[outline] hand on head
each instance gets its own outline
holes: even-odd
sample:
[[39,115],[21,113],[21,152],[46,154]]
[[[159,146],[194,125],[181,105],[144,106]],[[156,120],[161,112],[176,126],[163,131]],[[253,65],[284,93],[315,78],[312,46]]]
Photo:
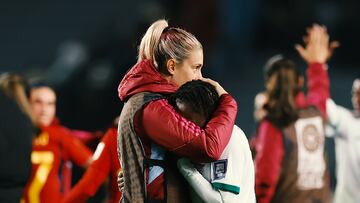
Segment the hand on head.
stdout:
[[200,80],[204,81],[205,82],[209,83],[214,86],[219,96],[224,95],[222,94],[227,94],[227,90],[226,92],[223,87],[217,82],[211,79],[207,78],[201,78]]

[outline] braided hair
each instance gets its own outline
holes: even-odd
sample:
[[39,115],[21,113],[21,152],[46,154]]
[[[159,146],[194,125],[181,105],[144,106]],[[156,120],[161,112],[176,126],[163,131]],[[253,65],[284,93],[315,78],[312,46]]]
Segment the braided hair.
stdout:
[[178,111],[178,104],[180,103],[186,105],[192,112],[204,116],[207,122],[211,117],[212,113],[214,112],[218,105],[219,101],[219,96],[214,87],[210,84],[206,82],[199,80],[193,80],[188,82],[183,85],[173,94],[168,98],[169,103]]

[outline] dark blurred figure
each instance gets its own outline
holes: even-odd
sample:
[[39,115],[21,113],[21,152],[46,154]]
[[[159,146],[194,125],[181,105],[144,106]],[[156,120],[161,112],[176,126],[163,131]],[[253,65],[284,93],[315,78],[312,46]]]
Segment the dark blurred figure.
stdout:
[[20,76],[15,74],[9,74],[5,73],[0,75],[0,140],[0,202],[12,203],[19,202],[24,188],[30,174],[31,167],[30,156],[32,144],[32,138],[34,131],[30,107],[28,99],[28,84],[26,80]]

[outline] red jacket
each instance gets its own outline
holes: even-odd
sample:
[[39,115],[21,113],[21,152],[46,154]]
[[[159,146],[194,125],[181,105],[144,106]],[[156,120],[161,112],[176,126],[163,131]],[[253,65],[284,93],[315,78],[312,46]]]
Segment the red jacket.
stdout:
[[80,141],[72,136],[67,129],[59,125],[52,125],[47,127],[42,127],[42,133],[33,140],[33,145],[31,157],[32,165],[32,170],[31,175],[23,194],[24,202],[59,202],[62,198],[62,194],[60,190],[60,181],[58,175],[62,159],[66,153],[69,159],[79,166],[85,166],[90,159],[92,154],[90,150],[83,145]]
[[[281,130],[276,127],[270,122],[267,120],[263,120],[260,124],[256,141],[256,150],[257,152],[255,162],[256,171],[255,180],[255,185],[257,200],[260,203],[269,203],[273,198],[281,171],[281,165],[284,155],[283,137]],[[296,98],[296,105],[300,108],[304,108],[310,105],[315,105],[322,113],[326,118],[326,100],[329,96],[329,80],[325,64],[313,63],[307,68],[307,75],[308,83],[307,82],[308,93],[307,98],[303,93],[299,93]]]
[[116,180],[117,180],[117,174],[121,169],[117,155],[116,149],[117,137],[117,128],[110,128],[107,132],[99,144],[97,149],[94,155],[95,160],[91,164],[84,175],[78,183],[74,187],[68,195],[64,198],[63,202],[72,202],[76,203],[81,202],[85,202],[89,197],[93,196],[101,185],[110,174],[111,186],[111,191],[109,199],[106,201],[109,203],[118,203],[121,197],[121,192],[119,192]]
[[[62,128],[64,132],[68,133],[70,135],[76,139],[80,141],[89,149],[93,152],[95,149],[100,140],[103,135],[100,131],[95,132],[91,132],[80,130],[69,129],[61,125],[60,121],[58,118],[54,118],[54,119],[50,125],[50,126],[43,128],[50,128],[48,127],[58,128]],[[69,156],[65,151],[62,158],[62,163],[60,168],[61,172],[59,172],[60,176],[61,186],[61,190],[64,195],[66,195],[70,192],[72,185],[72,163]]]
[[[140,138],[144,147],[146,157],[151,157],[151,143],[155,143],[169,151],[173,152],[178,155],[188,157],[197,162],[209,162],[219,159],[230,138],[237,111],[237,106],[235,100],[228,94],[221,96],[219,106],[212,118],[204,129],[187,120],[177,113],[171,105],[164,99],[153,101],[142,108],[134,117],[134,127],[137,134]],[[124,77],[119,86],[119,96],[121,100],[125,101],[134,94],[141,92],[154,92],[164,94],[164,95],[174,93],[178,87],[174,84],[169,82],[157,72],[150,61],[144,60],[135,65]],[[160,188],[163,181],[162,174],[157,179],[147,186],[148,196],[156,199],[163,198],[163,192]]]

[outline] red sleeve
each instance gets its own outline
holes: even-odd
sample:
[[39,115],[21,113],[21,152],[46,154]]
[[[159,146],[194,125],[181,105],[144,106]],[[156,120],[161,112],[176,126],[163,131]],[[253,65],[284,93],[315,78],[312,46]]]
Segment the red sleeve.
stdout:
[[308,94],[307,99],[308,103],[314,105],[322,112],[325,117],[326,115],[326,100],[329,98],[330,94],[329,83],[329,79],[326,65],[324,64],[317,63],[313,63],[311,64],[310,64],[307,70],[307,75],[308,83],[307,81]]
[[219,159],[230,138],[237,112],[237,105],[234,99],[229,94],[221,95],[219,106],[213,115],[212,119],[208,122],[207,126],[203,129],[179,115],[169,103],[164,99],[155,101],[150,103],[144,108],[142,122],[145,132],[151,140],[170,151],[174,152],[178,155],[188,157],[195,161],[202,162],[207,162],[217,160]]
[[[94,195],[100,186],[108,176],[110,171],[111,155],[109,139],[107,139],[111,136],[107,136],[107,133],[97,147],[95,154],[100,153],[98,159],[94,160],[86,171],[81,179],[64,199],[63,202],[66,203],[71,203],[84,202],[90,197]],[[97,150],[102,150],[98,152]],[[102,148],[101,146],[105,146]]]
[[62,142],[64,149],[68,155],[71,161],[73,161],[76,165],[80,166],[85,167],[86,165],[89,161],[92,155],[92,152],[79,140],[68,133],[64,133],[61,137]]
[[[88,146],[92,146],[96,147],[97,144],[100,140],[103,135],[104,134],[100,131],[91,132],[80,130],[70,130],[71,135],[75,137]],[[92,144],[95,143],[95,145]]]
[[272,200],[277,184],[281,171],[281,167],[282,161],[284,154],[284,149],[283,142],[282,133],[276,128],[268,121],[263,121],[259,128],[259,132],[257,140],[257,153],[255,161],[255,186],[256,196],[259,203],[268,203]]

